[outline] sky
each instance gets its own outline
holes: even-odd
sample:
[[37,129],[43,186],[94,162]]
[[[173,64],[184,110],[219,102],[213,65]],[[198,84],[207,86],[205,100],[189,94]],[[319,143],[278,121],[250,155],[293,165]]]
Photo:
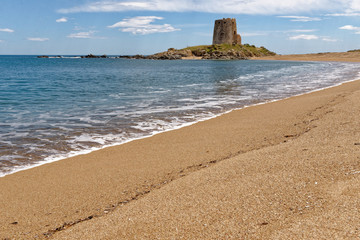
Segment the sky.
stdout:
[[347,51],[354,49],[360,49],[360,0],[215,0],[94,0],[0,0],[0,55],[18,54],[39,55],[70,55],[99,54],[116,55],[149,54],[164,51],[171,47],[179,49],[190,46],[211,44],[214,24],[215,19],[228,18],[236,18],[238,31],[242,37],[242,42],[265,47],[279,54],[290,54]]

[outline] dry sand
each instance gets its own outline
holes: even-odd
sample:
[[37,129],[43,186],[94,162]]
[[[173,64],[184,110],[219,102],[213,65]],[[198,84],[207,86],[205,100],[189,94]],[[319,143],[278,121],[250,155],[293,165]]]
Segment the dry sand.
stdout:
[[180,59],[185,60],[200,60],[203,58],[201,57],[191,56],[189,57],[183,57]]
[[0,178],[0,239],[29,239],[49,237],[56,239],[360,239],[360,118],[360,80],[336,87],[280,101],[243,109],[181,129],[160,134],[155,136],[34,168]]
[[251,59],[255,60],[281,60],[302,61],[333,61],[354,62],[360,62],[360,52],[330,52],[328,53],[324,53],[306,54],[284,55],[269,56],[263,57],[257,57]]
[[[151,191],[147,196],[119,207],[106,216],[82,223],[54,235],[55,239],[360,239],[360,123],[360,83],[356,82],[313,94],[252,108],[251,121],[261,118],[279,121],[270,126],[255,124],[241,134],[250,134],[265,131],[269,127],[274,134],[281,132],[282,140],[265,147],[240,154],[176,180],[159,189]],[[245,111],[240,111],[233,114],[246,115]],[[270,136],[264,134],[263,141]],[[281,122],[291,123],[292,127]],[[242,121],[235,121],[242,126]],[[289,115],[297,116],[292,119]]]

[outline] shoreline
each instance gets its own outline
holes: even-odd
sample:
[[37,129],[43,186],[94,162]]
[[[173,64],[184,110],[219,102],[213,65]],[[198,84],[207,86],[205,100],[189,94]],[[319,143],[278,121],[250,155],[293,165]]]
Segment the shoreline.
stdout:
[[[56,157],[56,156],[49,157],[50,161],[45,159],[29,166],[29,165],[15,167],[14,169],[4,174],[0,174],[0,179],[9,175],[15,174],[15,173],[28,170],[48,164],[50,164],[54,162],[61,161],[66,159],[89,154],[96,151],[100,151],[107,148],[114,147],[129,143],[135,141],[152,137],[153,136],[167,132],[176,130],[196,124],[200,122],[206,121],[232,112],[259,105],[275,102],[285,100],[294,97],[300,96],[334,87],[340,86],[343,84],[351,82],[360,80],[360,76],[353,79],[338,83],[330,86],[312,90],[306,92],[283,98],[275,99],[243,106],[226,111],[222,113],[215,114],[212,116],[196,120],[197,121],[182,124],[173,128],[161,131],[157,131],[148,135],[126,140],[126,141],[103,146],[90,149],[83,150],[78,152],[70,152],[63,156]],[[184,59],[187,60],[193,60],[191,59]],[[260,60],[265,60],[263,59],[257,59]]]
[[121,206],[140,198],[179,179],[185,178],[198,170],[210,167],[236,156],[259,149],[278,145],[302,135],[312,128],[311,122],[307,121],[308,113],[332,101],[337,101],[333,94],[339,91],[353,92],[360,88],[360,81],[353,81],[334,87],[330,87],[324,90],[318,91],[241,109],[201,122],[189,126],[155,135],[150,138],[142,139],[114,147],[107,148],[87,154],[62,160],[24,171],[19,172],[0,178],[0,189],[3,194],[1,207],[8,210],[1,220],[0,237],[12,237],[11,232],[19,239],[25,239],[40,234],[49,233],[62,226],[66,228],[77,222],[79,218],[82,222],[94,218],[100,218],[110,212],[114,211]]
[[[285,141],[238,154],[216,164],[201,169],[150,192],[146,195],[120,207],[107,215],[77,224],[69,229],[55,233],[54,239],[112,239],[121,237],[125,239],[175,239],[180,238],[201,239],[359,239],[359,202],[360,166],[359,157],[360,121],[358,117],[360,110],[358,103],[360,99],[360,81],[333,88],[261,106],[262,111],[277,106],[272,110],[295,104],[298,124],[302,121],[309,122],[304,132],[296,134],[290,128]],[[301,109],[306,98],[314,100],[308,103],[314,107],[303,116]],[[288,121],[286,114],[280,119]],[[316,107],[317,101],[321,101],[320,106]],[[275,127],[276,131],[283,130]]]

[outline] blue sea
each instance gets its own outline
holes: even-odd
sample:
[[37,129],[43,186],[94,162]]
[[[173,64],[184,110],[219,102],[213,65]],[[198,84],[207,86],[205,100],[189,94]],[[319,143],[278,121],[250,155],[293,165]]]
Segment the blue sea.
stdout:
[[231,61],[193,60],[165,61],[147,60],[58,58],[40,59],[35,56],[0,56],[0,176],[71,156],[86,153],[109,146],[116,145],[155,134],[189,125],[243,107],[288,97],[328,87],[359,78],[360,64],[356,63],[269,61]]

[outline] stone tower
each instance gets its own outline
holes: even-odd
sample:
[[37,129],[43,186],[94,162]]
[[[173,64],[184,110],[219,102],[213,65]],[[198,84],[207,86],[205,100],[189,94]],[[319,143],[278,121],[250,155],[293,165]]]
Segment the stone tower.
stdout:
[[214,30],[213,39],[213,45],[216,44],[241,44],[241,37],[238,33],[237,35],[236,19],[226,18],[227,19],[223,18],[224,19],[215,20]]

